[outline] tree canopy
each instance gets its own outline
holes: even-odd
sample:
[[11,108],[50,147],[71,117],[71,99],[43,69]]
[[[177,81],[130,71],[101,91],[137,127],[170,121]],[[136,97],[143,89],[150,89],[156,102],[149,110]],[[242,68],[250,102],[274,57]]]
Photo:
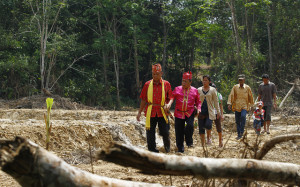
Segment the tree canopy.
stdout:
[[[197,87],[201,86],[201,75],[209,74],[221,93],[227,98],[232,86],[237,83],[237,75],[243,73],[247,76],[246,83],[257,93],[258,84],[263,73],[268,73],[272,81],[278,86],[278,96],[282,99],[291,86],[286,82],[293,82],[300,74],[299,64],[300,56],[300,1],[284,0],[163,0],[99,0],[92,1],[80,0],[68,1],[64,0],[9,0],[0,2],[1,7],[0,14],[0,80],[1,84],[0,97],[6,99],[15,99],[40,93],[42,89],[47,89],[54,93],[91,106],[100,106],[112,108],[130,105],[137,106],[139,94],[144,83],[151,78],[151,65],[155,63],[161,63],[164,71],[164,78],[170,82],[173,88],[181,84],[182,73],[189,70],[193,71],[193,86]],[[299,92],[294,92],[292,99],[299,102]]]

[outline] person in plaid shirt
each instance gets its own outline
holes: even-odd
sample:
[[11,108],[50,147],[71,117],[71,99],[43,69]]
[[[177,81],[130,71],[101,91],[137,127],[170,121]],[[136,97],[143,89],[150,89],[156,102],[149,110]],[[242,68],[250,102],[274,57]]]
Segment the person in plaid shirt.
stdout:
[[139,122],[143,110],[145,112],[146,120],[146,130],[148,150],[154,152],[160,152],[156,148],[156,139],[155,135],[156,129],[158,123],[159,133],[163,138],[164,146],[166,152],[170,152],[170,143],[169,132],[170,126],[168,120],[166,116],[169,111],[170,107],[172,103],[173,99],[172,91],[170,83],[167,81],[162,79],[163,72],[160,64],[156,64],[152,66],[152,75],[153,79],[146,82],[142,90],[140,95],[141,101],[140,107],[138,113],[136,117]]

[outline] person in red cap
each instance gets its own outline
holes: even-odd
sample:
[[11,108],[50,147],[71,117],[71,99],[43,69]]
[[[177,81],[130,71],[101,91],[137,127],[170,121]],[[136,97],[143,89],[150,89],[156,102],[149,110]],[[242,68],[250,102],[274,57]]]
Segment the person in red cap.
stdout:
[[173,92],[174,100],[176,100],[175,113],[174,111],[175,120],[175,124],[176,144],[179,152],[184,153],[184,138],[188,147],[193,147],[194,117],[198,115],[201,109],[201,103],[199,97],[198,91],[195,87],[191,86],[192,80],[192,72],[187,72],[183,74],[182,81],[182,85],[175,88]]
[[154,152],[160,152],[156,148],[155,134],[157,125],[158,123],[159,133],[163,138],[164,146],[166,152],[170,152],[170,143],[169,132],[170,126],[168,122],[167,114],[173,101],[173,97],[170,83],[167,81],[162,79],[163,72],[160,64],[156,64],[152,66],[152,75],[153,79],[146,82],[141,92],[140,96],[141,100],[140,107],[138,113],[136,117],[137,121],[140,121],[142,111],[146,112],[145,113],[146,119],[146,131],[148,150]]

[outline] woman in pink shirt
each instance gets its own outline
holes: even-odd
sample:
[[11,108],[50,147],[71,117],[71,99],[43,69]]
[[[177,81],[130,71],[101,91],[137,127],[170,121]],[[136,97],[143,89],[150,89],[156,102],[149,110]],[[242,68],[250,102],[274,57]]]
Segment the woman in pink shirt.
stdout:
[[184,153],[184,138],[188,147],[193,147],[194,117],[198,115],[201,109],[201,103],[199,97],[198,91],[195,87],[191,86],[192,80],[192,72],[187,72],[183,74],[182,81],[182,85],[177,87],[173,91],[173,96],[176,101],[175,112],[174,114],[175,118],[175,124],[176,144],[179,152]]

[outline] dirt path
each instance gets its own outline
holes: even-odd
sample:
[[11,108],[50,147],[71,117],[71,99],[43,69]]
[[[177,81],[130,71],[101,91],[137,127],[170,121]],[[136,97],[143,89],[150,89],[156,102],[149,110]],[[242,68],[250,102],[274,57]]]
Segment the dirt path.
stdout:
[[[92,144],[92,152],[94,157],[98,151],[112,141],[120,141],[124,143],[135,145],[146,149],[146,142],[144,122],[137,122],[135,119],[136,111],[110,111],[88,110],[63,110],[53,109],[51,119],[53,125],[52,129],[50,150],[70,164],[85,170],[91,171],[90,158],[88,149],[88,145]],[[13,139],[17,136],[22,136],[32,140],[40,146],[45,147],[45,126],[43,116],[46,110],[36,109],[0,109],[0,139]],[[133,168],[127,168],[100,160],[94,162],[94,170],[96,174],[104,176],[127,180],[160,183],[164,185],[171,185],[171,180],[173,185],[179,186],[183,186],[192,182],[202,182],[198,179],[194,179],[191,177],[174,177],[160,175],[156,176],[146,175]],[[222,158],[241,158],[245,146],[242,142],[235,140],[236,135],[235,131],[234,116],[231,114],[225,116],[225,121],[223,122],[224,132],[224,142],[229,141],[220,156]],[[300,141],[291,141],[278,145],[268,153],[264,159],[267,160],[300,164]],[[300,132],[300,116],[289,116],[289,118],[282,116],[274,116],[270,135],[260,135],[259,140],[263,142],[275,136]],[[195,148],[187,149],[184,155],[190,155],[202,157],[204,156],[199,140],[198,129],[195,129],[194,136]],[[213,133],[213,145],[208,147],[209,153],[209,157],[215,157],[222,149],[218,148],[217,133],[214,128]],[[0,186],[20,186],[11,177],[0,171]],[[251,127],[253,123],[247,123],[248,136],[247,136],[249,144],[254,144],[256,139],[256,135]],[[170,130],[171,138],[171,152],[167,154],[175,154],[175,135],[174,128],[172,125]],[[157,135],[157,143],[159,150],[163,151],[163,144],[161,138]],[[88,136],[94,137],[91,141],[86,140]],[[142,121],[146,121],[143,117]]]

